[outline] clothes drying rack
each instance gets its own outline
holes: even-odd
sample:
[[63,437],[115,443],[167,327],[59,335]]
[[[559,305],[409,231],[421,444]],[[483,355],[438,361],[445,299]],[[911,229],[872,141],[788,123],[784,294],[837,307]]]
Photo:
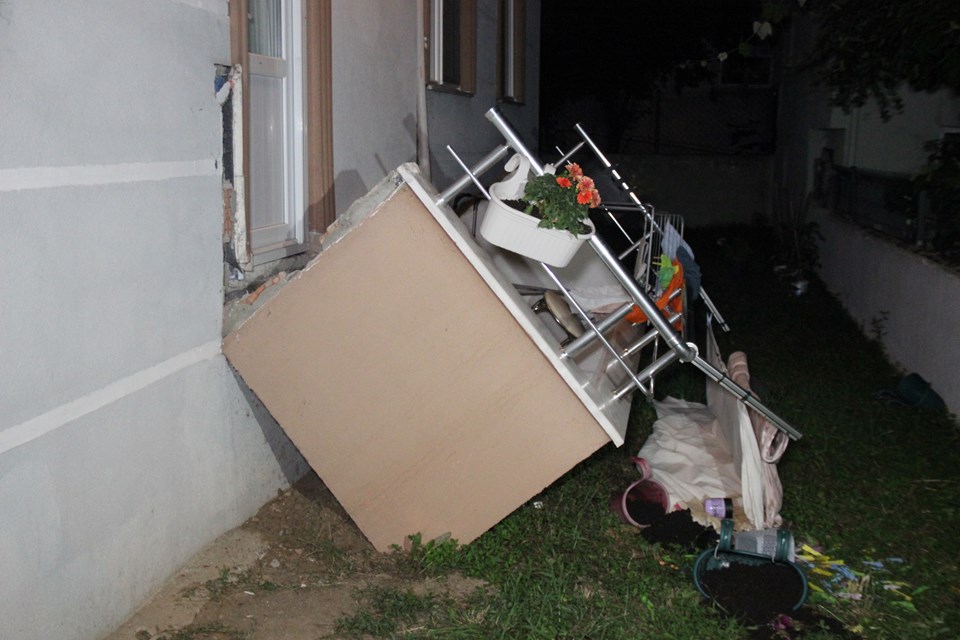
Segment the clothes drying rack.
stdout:
[[[601,319],[594,319],[574,296],[551,266],[541,262],[540,266],[585,326],[581,335],[563,343],[559,348],[558,356],[565,360],[595,342],[603,346],[626,375],[626,382],[613,391],[613,399],[620,399],[637,390],[652,400],[655,376],[675,362],[691,364],[746,405],[764,416],[778,429],[796,441],[803,435],[761,402],[758,398],[700,355],[696,344],[685,341],[674,325],[678,319],[675,314],[661,310],[650,296],[646,282],[651,272],[649,262],[655,233],[661,235],[667,230],[653,209],[638,198],[579,123],[575,128],[581,140],[555,163],[560,166],[585,146],[592,152],[631,202],[628,207],[643,213],[646,222],[643,236],[634,240],[616,218],[608,205],[606,213],[631,244],[626,251],[616,255],[598,234],[591,235],[586,242],[623,289],[626,302]],[[465,173],[436,197],[435,204],[441,206],[451,203],[453,198],[472,182],[489,201],[491,195],[479,178],[513,152],[524,156],[530,162],[530,171],[537,175],[545,173],[544,165],[529,149],[497,108],[492,108],[484,114],[505,140],[473,166],[468,166],[448,144],[447,149]],[[645,317],[648,331],[626,349],[615,347],[607,334],[638,308]],[[640,281],[625,269],[621,261],[632,252],[637,252],[640,260],[647,261]],[[651,345],[655,348],[652,360],[638,371],[627,362],[630,357]],[[724,330],[729,330],[709,296],[701,288],[700,293],[710,312]],[[667,347],[662,354],[657,347],[661,343]]]

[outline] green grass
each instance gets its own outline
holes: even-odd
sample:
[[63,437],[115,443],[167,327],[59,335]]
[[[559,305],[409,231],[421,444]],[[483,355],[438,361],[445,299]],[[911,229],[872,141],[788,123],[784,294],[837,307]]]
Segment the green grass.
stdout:
[[[820,576],[809,574],[810,583],[825,589],[813,593],[806,606],[867,638],[960,638],[960,587],[956,560],[960,549],[960,439],[952,418],[919,410],[886,407],[872,396],[878,389],[894,387],[899,375],[876,342],[867,339],[816,279],[799,298],[774,273],[776,242],[754,229],[735,229],[690,236],[710,294],[734,330],[720,336],[722,352],[746,351],[756,387],[765,403],[805,434],[792,444],[778,467],[785,491],[782,513],[786,529],[858,572],[857,581],[828,589]],[[390,591],[368,594],[359,613],[341,621],[339,633],[347,637],[473,638],[659,638],[682,639],[764,637],[702,603],[689,573],[695,554],[650,544],[608,511],[609,499],[638,477],[629,460],[646,438],[654,418],[652,408],[640,397],[635,403],[624,448],[606,447],[580,465],[470,545],[458,546],[455,541],[423,544],[415,537],[411,554],[396,554],[400,569],[434,576],[456,571],[489,584],[465,603]],[[676,365],[658,380],[658,396],[667,392],[700,401],[704,378],[690,366]],[[836,632],[807,629],[800,638],[838,638]],[[859,592],[859,601],[835,595],[843,592]],[[717,245],[719,234],[738,240]]]

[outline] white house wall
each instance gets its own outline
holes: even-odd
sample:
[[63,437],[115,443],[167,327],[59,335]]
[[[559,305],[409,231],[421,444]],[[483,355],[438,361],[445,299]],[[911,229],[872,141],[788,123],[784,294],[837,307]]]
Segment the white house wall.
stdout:
[[945,90],[933,93],[901,91],[905,109],[884,122],[874,101],[846,113],[830,106],[830,95],[823,86],[814,84],[815,72],[800,64],[815,42],[815,24],[808,18],[793,21],[792,53],[781,84],[778,129],[777,182],[790,196],[796,207],[808,202],[807,219],[819,223],[819,276],[869,337],[878,329],[889,358],[902,369],[921,374],[945,400],[951,412],[960,416],[960,383],[955,370],[960,354],[960,344],[953,337],[953,329],[960,320],[960,307],[956,304],[960,280],[955,274],[821,208],[809,197],[814,185],[814,163],[825,147],[833,150],[836,165],[911,175],[926,163],[925,142],[939,138],[944,131],[960,131],[960,97]]
[[229,62],[229,30],[226,0],[98,0],[76,4],[9,0],[0,3],[0,218],[4,227],[0,239],[0,293],[0,539],[0,638],[86,640],[106,635],[183,562],[213,538],[243,521],[304,467],[302,459],[263,410],[245,395],[219,351],[222,301],[220,110],[214,98],[214,63]]
[[[421,7],[419,0],[333,0],[331,7],[332,33],[333,144],[336,206],[338,216],[400,164],[417,160],[417,71],[423,55],[423,45],[417,17]],[[432,182],[441,189],[460,176],[457,164],[445,149],[448,143],[472,165],[503,140],[483,114],[496,104],[496,0],[478,0],[477,39],[477,92],[472,96],[426,91],[426,106]],[[527,144],[536,149],[538,132],[539,78],[540,0],[528,0],[526,45],[525,104],[500,104],[501,110]]]
[[854,108],[847,114],[837,107],[831,112],[829,129],[845,129],[843,149],[836,150],[843,155],[836,158],[837,164],[878,171],[912,174],[926,163],[928,153],[922,148],[926,142],[939,139],[945,129],[956,131],[960,126],[960,98],[946,90],[931,93],[911,91],[903,88],[901,96],[904,104],[903,112],[892,114],[888,121],[883,121],[876,103],[872,101],[860,108]]
[[813,209],[814,219],[819,223],[822,236],[819,253],[821,267],[818,274],[866,334],[876,337],[875,331],[879,331],[885,349],[890,359],[905,371],[919,373],[944,400],[950,412],[960,417],[960,379],[955,372],[960,355],[960,344],[955,338],[955,327],[960,326],[960,276],[937,264],[897,247],[883,239],[824,210]]
[[[449,144],[468,165],[474,165],[496,146],[503,143],[503,138],[483,115],[492,107],[497,106],[530,149],[537,152],[539,134],[540,0],[527,0],[524,104],[497,103],[496,88],[497,0],[478,0],[477,33],[477,91],[471,96],[428,90],[426,96],[428,114],[431,181],[440,191],[464,174],[456,161],[445,148]],[[563,52],[553,52],[557,59],[562,58]],[[488,177],[492,178],[496,175],[491,172]],[[571,129],[575,122],[569,122]]]
[[331,5],[332,37],[332,67],[334,182],[337,213],[341,214],[357,199],[364,195],[391,171],[402,163],[416,160],[417,67],[422,48],[417,29],[418,0],[332,0]]

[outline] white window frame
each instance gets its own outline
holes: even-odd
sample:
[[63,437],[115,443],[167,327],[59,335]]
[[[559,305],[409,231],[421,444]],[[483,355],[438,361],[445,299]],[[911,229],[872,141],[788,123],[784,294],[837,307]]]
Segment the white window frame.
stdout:
[[[424,4],[425,11],[424,22],[424,38],[426,77],[427,87],[432,89],[469,95],[473,95],[476,89],[476,14],[477,0],[426,0]],[[454,42],[447,42],[444,38],[444,19],[445,11],[451,2],[458,2],[460,11],[459,27],[457,31],[458,40]],[[459,48],[459,69],[456,70],[455,81],[445,80],[448,74],[444,66],[444,54],[451,47]]]
[[525,58],[526,0],[499,0],[498,5],[497,82],[497,99],[502,102],[508,102],[522,104],[525,99]]
[[[303,0],[281,0],[283,59],[274,58],[248,53],[248,70],[249,74],[284,78],[283,134],[283,187],[284,221],[276,231],[277,236],[262,244],[257,243],[258,228],[250,228],[252,263],[257,266],[303,252],[306,248],[306,189],[305,141],[304,46],[303,29],[304,23]],[[247,189],[251,188],[249,175]]]

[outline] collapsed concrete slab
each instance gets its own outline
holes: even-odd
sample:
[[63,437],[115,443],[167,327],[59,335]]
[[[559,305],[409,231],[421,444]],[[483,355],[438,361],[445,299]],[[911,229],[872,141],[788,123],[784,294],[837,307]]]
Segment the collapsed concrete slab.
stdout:
[[589,352],[579,361],[557,358],[558,337],[535,315],[487,250],[479,245],[449,208],[435,206],[436,193],[412,165],[405,165],[328,235],[324,250],[304,269],[281,286],[224,339],[223,352],[376,548],[385,551],[419,532],[426,541],[447,534],[467,544],[606,443],[622,444],[630,400],[604,401],[619,381],[606,379],[602,363],[588,370]]

